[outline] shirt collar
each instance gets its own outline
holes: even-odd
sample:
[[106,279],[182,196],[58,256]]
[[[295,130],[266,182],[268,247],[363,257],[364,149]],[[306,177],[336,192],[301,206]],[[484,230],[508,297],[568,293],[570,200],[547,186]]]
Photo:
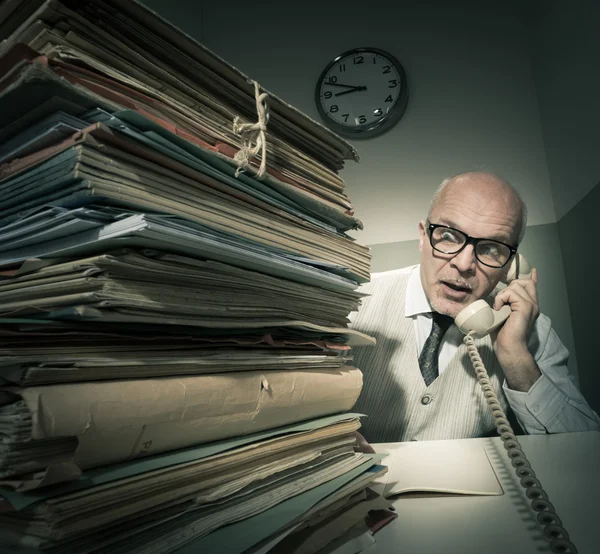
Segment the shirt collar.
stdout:
[[405,317],[412,317],[420,314],[429,313],[433,311],[422,285],[420,273],[420,265],[417,265],[412,268],[407,286],[405,305]]

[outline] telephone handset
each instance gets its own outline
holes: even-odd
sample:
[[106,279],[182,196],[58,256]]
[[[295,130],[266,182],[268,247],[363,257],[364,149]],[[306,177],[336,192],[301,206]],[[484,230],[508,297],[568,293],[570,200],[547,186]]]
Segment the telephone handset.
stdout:
[[[503,324],[510,315],[511,307],[506,305],[497,311],[492,309],[485,300],[477,300],[459,313],[454,322],[465,335],[464,340],[478,379],[504,446],[527,497],[531,500],[531,507],[537,514],[537,521],[544,526],[543,534],[550,540],[551,549],[554,553],[573,554],[578,552],[574,544],[569,540],[569,536],[542,486],[525,455],[517,438],[499,402],[488,376],[487,372],[474,342],[474,338],[482,338]],[[505,280],[506,285],[516,278],[531,278],[531,266],[519,253],[512,262]]]
[[[485,336],[502,325],[509,316],[511,312],[510,306],[506,305],[499,310],[493,310],[485,300],[481,299],[474,302],[468,306],[457,315],[455,319],[455,323],[464,334],[471,332],[474,338],[481,338]],[[512,261],[504,281],[507,285],[516,278],[527,279],[531,277],[532,270],[530,265],[522,255],[518,254]]]

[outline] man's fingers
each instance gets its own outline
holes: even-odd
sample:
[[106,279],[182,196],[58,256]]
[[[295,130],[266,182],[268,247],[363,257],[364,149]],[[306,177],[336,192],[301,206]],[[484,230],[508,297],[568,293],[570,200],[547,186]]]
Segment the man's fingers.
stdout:
[[521,295],[536,305],[538,304],[537,289],[535,284],[531,279],[526,281],[515,281],[511,283],[512,289],[517,291]]
[[506,304],[510,305],[513,312],[518,311],[528,316],[533,316],[534,321],[539,315],[539,308],[537,302],[532,299],[527,288],[521,284],[513,282],[510,287],[506,287],[496,296],[493,308],[498,311],[502,306]]
[[[510,292],[515,291],[519,297],[523,297],[524,300],[528,301],[534,305],[535,309],[539,311],[537,285],[537,270],[534,268],[529,279],[518,279],[513,281],[499,293],[496,296],[494,304],[494,309],[499,309],[503,304],[512,302],[510,299]],[[519,300],[515,297],[515,301]]]
[[504,305],[508,304],[512,306],[513,311],[524,303],[533,304],[531,297],[523,287],[517,285],[514,281],[509,287],[507,287],[497,294],[494,301],[494,309],[498,310]]

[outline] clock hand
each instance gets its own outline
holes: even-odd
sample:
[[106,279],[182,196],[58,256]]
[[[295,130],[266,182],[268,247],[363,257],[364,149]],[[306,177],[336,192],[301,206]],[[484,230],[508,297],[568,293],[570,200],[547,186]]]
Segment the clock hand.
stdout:
[[335,86],[347,88],[355,88],[355,85],[351,85],[343,84],[335,82],[324,82],[325,85]]
[[367,87],[365,86],[358,86],[349,90],[343,91],[335,94],[334,96],[338,97],[338,96],[354,92],[367,90]]

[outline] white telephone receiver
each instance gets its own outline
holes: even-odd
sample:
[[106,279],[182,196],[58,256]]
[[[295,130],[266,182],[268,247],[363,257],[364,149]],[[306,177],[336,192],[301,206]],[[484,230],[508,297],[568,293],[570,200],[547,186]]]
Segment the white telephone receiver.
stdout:
[[[509,317],[511,310],[510,306],[506,305],[497,311],[492,309],[485,300],[481,299],[474,302],[461,311],[455,318],[455,323],[464,334],[471,332],[474,338],[482,338],[503,324],[505,320]],[[516,278],[527,279],[531,278],[531,266],[521,254],[517,254],[511,263],[506,278],[502,281],[507,284]]]

